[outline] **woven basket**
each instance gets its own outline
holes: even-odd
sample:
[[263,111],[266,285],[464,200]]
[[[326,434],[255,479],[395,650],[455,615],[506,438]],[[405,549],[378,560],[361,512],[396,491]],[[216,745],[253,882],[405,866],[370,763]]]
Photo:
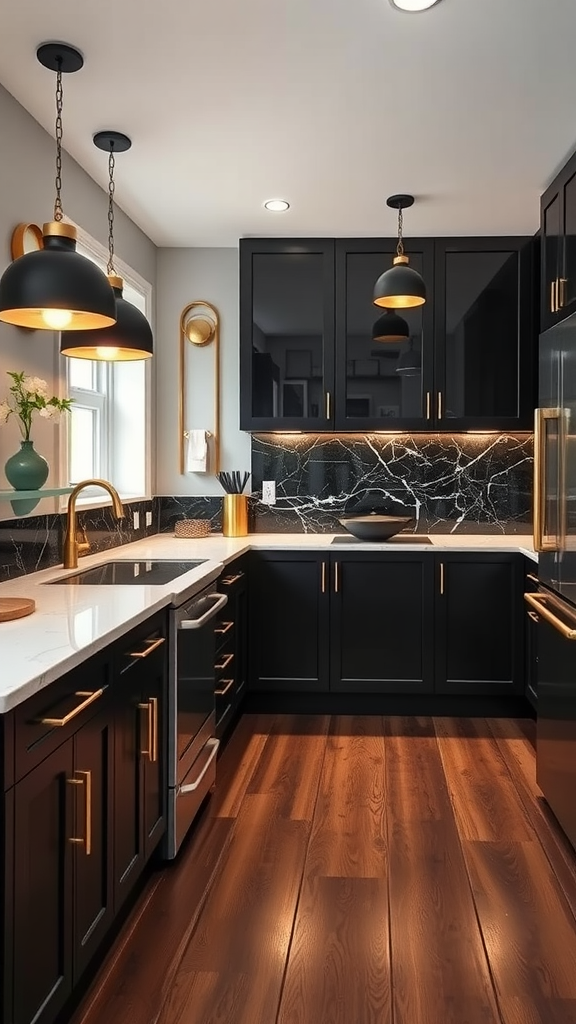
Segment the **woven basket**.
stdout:
[[210,535],[211,531],[211,525],[210,520],[202,519],[185,519],[183,520],[177,520],[175,526],[175,536],[186,538],[198,538]]

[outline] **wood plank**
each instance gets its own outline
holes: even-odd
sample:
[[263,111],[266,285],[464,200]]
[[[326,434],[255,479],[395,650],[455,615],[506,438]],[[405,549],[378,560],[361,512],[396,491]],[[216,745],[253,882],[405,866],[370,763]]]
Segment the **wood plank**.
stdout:
[[155,874],[111,948],[93,984],[73,1018],[73,1024],[101,1024],[112,1021],[120,1021],[124,1024],[147,1024],[156,1019],[171,989],[177,967],[183,955],[214,874],[231,838],[233,824],[230,819],[211,819],[205,816],[175,864]]
[[490,841],[501,840],[532,841],[534,832],[504,759],[485,720],[439,718],[434,720],[443,765],[461,838],[468,841],[483,840]]
[[312,1021],[334,1024],[391,1024],[392,1018],[389,951],[387,883],[385,879],[337,878],[312,877],[305,884],[300,902],[277,1024],[308,1024]]
[[505,760],[527,814],[554,871],[573,914],[576,919],[576,856],[574,850],[544,798],[536,781],[536,759],[532,739],[523,727],[525,722],[491,718],[488,723]]
[[[157,1024],[172,1024],[180,1020],[195,1024],[210,1024],[219,1019],[232,1020],[236,1024],[269,1024],[275,1020],[298,898],[310,829],[309,823],[278,817],[278,793],[247,795],[235,823],[233,835],[211,893],[179,966],[174,983]],[[234,1006],[233,1017],[222,1017],[222,1007]]]
[[209,812],[211,816],[226,817],[236,817],[249,784],[259,762],[269,734],[274,724],[275,715],[247,715],[242,717],[228,743],[222,756],[218,761],[216,790],[210,802]]
[[478,913],[504,1024],[576,1024],[576,930],[572,916],[539,842],[466,842],[464,849]]
[[308,878],[311,874],[353,878],[386,878],[387,868],[385,825],[385,757],[383,721],[378,717],[342,717],[333,720],[327,742],[320,783],[313,828],[305,870]]
[[390,911],[394,1022],[399,1024],[500,1024],[500,1020],[437,744],[432,735],[432,722],[397,721],[391,725],[387,722],[386,759]]
[[265,745],[260,762],[247,788],[247,794],[274,794],[277,798],[277,811],[280,816],[297,820],[311,821],[314,812],[330,720],[328,716],[278,716]]

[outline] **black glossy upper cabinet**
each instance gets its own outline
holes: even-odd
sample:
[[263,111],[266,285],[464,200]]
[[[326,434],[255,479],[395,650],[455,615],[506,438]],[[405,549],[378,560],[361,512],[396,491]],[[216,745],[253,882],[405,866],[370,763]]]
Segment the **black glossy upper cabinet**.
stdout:
[[410,431],[430,428],[433,414],[433,301],[433,240],[410,239],[405,243],[411,266],[423,276],[426,283],[429,301],[420,307],[395,311],[408,326],[409,337],[402,341],[373,341],[374,325],[387,310],[373,305],[374,286],[380,275],[391,267],[396,248],[396,239],[336,240],[336,312],[335,427],[337,431],[398,430]]
[[540,326],[543,331],[576,310],[576,156],[575,152],[541,197],[541,290],[540,295],[541,315]]
[[532,428],[535,393],[535,360],[537,329],[534,302],[534,240],[530,237],[474,238],[444,238],[435,240],[435,283],[434,306],[435,339],[434,404],[435,428],[442,430],[519,430]]
[[240,428],[246,430],[298,430],[319,431],[333,429],[334,421],[334,241],[318,239],[241,239],[240,247]]

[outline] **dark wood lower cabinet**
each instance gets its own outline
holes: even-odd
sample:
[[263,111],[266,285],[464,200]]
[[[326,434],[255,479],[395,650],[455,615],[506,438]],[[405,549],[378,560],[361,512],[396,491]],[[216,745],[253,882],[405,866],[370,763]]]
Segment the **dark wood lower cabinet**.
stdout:
[[523,647],[522,556],[513,554],[473,553],[436,554],[435,644],[436,660],[436,692],[444,694],[523,694]]
[[341,552],[254,552],[251,600],[251,689],[264,691],[414,694],[493,695],[521,695],[524,691],[524,628],[522,555],[513,553],[449,552]]
[[72,869],[73,847],[69,840],[71,836],[72,793],[68,781],[73,775],[73,740],[69,739],[17,784],[14,791],[15,814],[14,831],[13,978],[13,1006],[10,1024],[46,1024],[54,1019],[71,993],[73,980],[72,934]]
[[319,692],[329,690],[329,662],[328,641],[329,619],[329,555],[318,552],[285,551],[259,552],[253,554],[251,577],[250,626],[251,687],[258,690]]
[[433,559],[425,554],[375,555],[369,552],[347,553],[332,558],[331,574],[330,645],[331,665],[330,690],[345,692],[429,693],[433,691]]

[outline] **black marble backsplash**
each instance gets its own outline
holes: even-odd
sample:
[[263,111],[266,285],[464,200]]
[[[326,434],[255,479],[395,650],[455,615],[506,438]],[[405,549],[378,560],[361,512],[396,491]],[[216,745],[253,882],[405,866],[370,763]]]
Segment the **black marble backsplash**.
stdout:
[[[0,521],[0,582],[42,569],[61,564],[61,547],[65,516],[60,514],[27,516],[12,520]],[[91,547],[91,553],[107,550],[157,533],[159,526],[159,505],[155,501],[124,502],[125,516],[123,520],[116,520],[110,506],[92,509],[78,510],[78,523],[85,528]],[[140,513],[140,528],[136,531],[133,527],[133,514],[136,510]],[[145,511],[152,511],[152,524],[146,528],[145,524]]]
[[252,436],[252,476],[255,496],[260,497],[263,479],[276,482],[276,505],[267,507],[258,501],[252,527],[256,532],[341,532],[338,517],[373,510],[386,514],[412,515],[415,533],[531,533],[531,500],[533,452],[533,435],[478,434],[440,435],[352,435],[269,434]]

